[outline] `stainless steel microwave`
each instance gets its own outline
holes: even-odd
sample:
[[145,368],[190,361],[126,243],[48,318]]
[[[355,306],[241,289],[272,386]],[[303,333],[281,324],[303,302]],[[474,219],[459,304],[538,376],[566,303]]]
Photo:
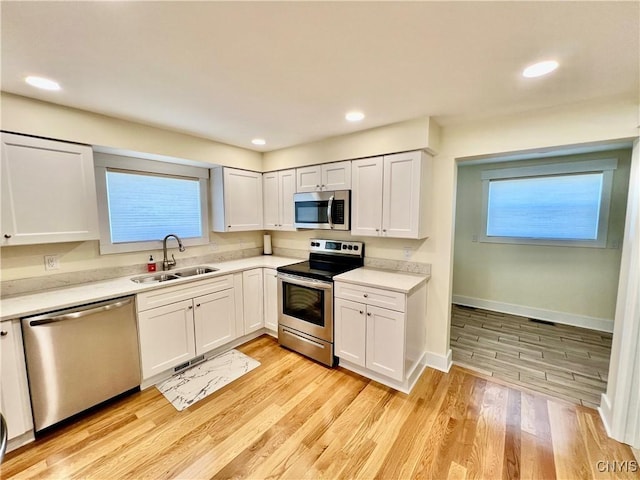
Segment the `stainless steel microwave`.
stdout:
[[337,230],[350,230],[350,190],[343,190],[341,191],[327,191],[321,192],[299,193],[294,194],[294,226],[297,228]]

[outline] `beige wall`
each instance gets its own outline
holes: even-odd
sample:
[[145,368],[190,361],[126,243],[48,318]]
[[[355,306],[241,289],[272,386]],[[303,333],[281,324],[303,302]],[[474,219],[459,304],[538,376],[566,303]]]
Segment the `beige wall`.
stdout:
[[[432,277],[429,283],[427,317],[428,329],[427,348],[435,355],[446,356],[448,351],[450,304],[452,293],[453,244],[456,173],[456,165],[467,157],[533,149],[541,149],[638,136],[638,104],[620,99],[610,99],[606,101],[531,112],[525,114],[446,127],[442,129],[438,153],[434,160],[432,202],[432,236],[424,241],[363,239],[367,244],[367,254],[394,259],[403,259],[402,246],[414,246],[412,260],[432,264]],[[58,138],[195,159],[206,161],[205,151],[234,152],[241,150],[196,138],[120,121],[93,114],[2,94],[2,128]],[[36,267],[45,252],[57,253],[59,245],[47,246],[2,248],[2,272],[12,278],[21,278],[20,270],[24,269],[32,274],[45,275],[43,267]],[[286,168],[319,161],[339,160],[337,157],[325,157],[327,143],[321,142],[319,149],[309,145],[266,154],[263,170]],[[68,258],[78,256],[78,261],[71,262],[80,269],[122,262],[130,264],[145,261],[144,254],[97,256],[97,243],[68,244]],[[369,134],[373,133],[380,138],[397,132],[397,125],[348,138],[344,144],[339,140],[331,145],[339,151],[343,146],[353,157],[364,156],[370,151]],[[304,233],[274,234],[274,246],[306,249],[308,234]],[[436,136],[431,134],[432,125],[426,132],[423,123],[416,133],[409,134],[407,139],[392,144],[400,151],[414,148],[415,135],[428,137],[419,141],[428,145]],[[254,151],[234,157],[216,156],[214,162],[256,169]],[[211,235],[222,243],[229,239],[230,248],[235,248],[236,239],[229,234]],[[260,233],[240,236],[260,246]],[[163,135],[176,135],[178,148]],[[300,152],[308,152],[308,159],[301,160]],[[229,158],[229,163],[223,162],[221,157]]]
[[[453,266],[453,243],[457,164],[470,157],[522,151],[545,150],[574,145],[638,137],[638,104],[624,99],[609,99],[601,102],[592,102],[469,123],[443,127],[437,154],[434,159],[432,202],[432,236],[424,241],[383,240],[361,237],[366,243],[367,255],[395,259],[403,259],[402,247],[406,245],[415,247],[410,260],[432,264],[432,274],[428,285],[427,334],[427,349],[434,355],[446,357],[449,347],[450,304],[452,296]],[[310,234],[299,232],[287,233],[274,233],[273,247],[305,248]],[[287,151],[277,152],[278,163],[266,163],[266,169],[286,168],[298,165],[296,152],[301,152],[301,146]],[[275,158],[266,154],[267,161]]]
[[[161,261],[163,256],[162,249],[118,254],[99,255],[99,241],[87,241],[85,242],[76,242],[4,247],[0,250],[1,260],[0,276],[2,281],[38,277],[43,277],[63,273],[77,272],[107,268],[141,265],[145,266],[151,253],[157,263]],[[186,252],[178,252],[177,248],[169,247],[169,254],[174,254],[179,265],[188,258],[252,248],[262,247],[263,241],[262,232],[239,232],[226,234],[210,233],[210,245],[186,247]],[[44,255],[58,255],[60,268],[56,270],[46,271],[44,267]]]
[[439,149],[440,137],[440,128],[437,123],[428,117],[416,119],[385,126],[334,137],[320,141],[265,153],[263,167],[265,171],[270,171],[301,166],[367,157],[385,154],[424,149],[432,153]]
[[236,147],[189,135],[71,108],[1,92],[0,96],[1,110],[1,129],[8,131],[110,148],[122,153],[127,152],[141,152],[168,159],[176,158],[212,164],[227,165],[257,171],[262,170],[262,153]]
[[[453,274],[453,295],[555,312],[574,316],[593,317],[608,320],[612,331],[621,253],[620,246],[624,231],[624,220],[631,154],[630,150],[547,158],[537,161],[525,161],[462,166],[458,169],[454,267]],[[618,158],[618,167],[614,174],[612,200],[609,223],[607,248],[595,248],[487,243],[473,241],[473,237],[478,238],[482,227],[482,187],[481,172],[488,169],[503,168],[517,165],[531,165],[597,158]]]

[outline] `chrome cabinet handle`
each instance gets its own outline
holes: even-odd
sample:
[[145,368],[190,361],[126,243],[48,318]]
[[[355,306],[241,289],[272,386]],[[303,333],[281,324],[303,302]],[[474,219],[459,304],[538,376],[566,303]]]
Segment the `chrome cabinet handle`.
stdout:
[[364,293],[366,294],[363,294],[364,298],[368,298],[368,294]]
[[191,305],[189,306],[188,307],[189,310],[193,309],[193,306]]
[[367,316],[371,316],[371,313],[369,312],[367,312]]
[[196,304],[196,307],[200,307],[202,305],[200,304]]
[[365,313],[361,310],[358,312],[361,314]]
[[3,337],[8,335],[8,331],[0,331],[0,336]]
[[9,239],[13,236],[10,234],[4,234],[4,238]]

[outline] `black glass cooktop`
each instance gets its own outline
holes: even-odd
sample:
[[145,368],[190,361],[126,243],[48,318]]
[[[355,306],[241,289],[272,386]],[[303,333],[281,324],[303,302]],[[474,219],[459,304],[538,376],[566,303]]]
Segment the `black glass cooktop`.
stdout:
[[344,272],[358,268],[363,265],[354,265],[317,261],[305,261],[298,263],[277,268],[278,272],[291,274],[309,278],[313,278],[319,280],[331,281],[334,276]]

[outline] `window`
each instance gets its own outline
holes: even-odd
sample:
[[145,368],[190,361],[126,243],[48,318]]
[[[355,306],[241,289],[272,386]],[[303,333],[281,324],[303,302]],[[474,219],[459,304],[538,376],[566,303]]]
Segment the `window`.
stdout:
[[480,239],[485,242],[512,243],[525,243],[547,245],[568,245],[602,247],[606,246],[606,239],[613,172],[617,165],[617,160],[595,160],[587,161],[482,171],[483,191],[483,234]]
[[208,169],[159,162],[104,154],[96,154],[96,174],[99,202],[99,210],[101,237],[100,253],[116,253],[161,248],[163,238],[169,234],[177,234],[186,245],[208,244],[207,180]]

